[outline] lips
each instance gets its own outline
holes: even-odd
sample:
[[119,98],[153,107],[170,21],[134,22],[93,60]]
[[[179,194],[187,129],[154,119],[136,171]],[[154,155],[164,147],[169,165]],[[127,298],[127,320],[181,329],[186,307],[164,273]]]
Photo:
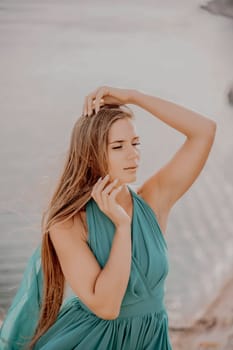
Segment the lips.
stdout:
[[139,166],[131,166],[133,167],[123,168],[126,170],[131,169],[135,169]]

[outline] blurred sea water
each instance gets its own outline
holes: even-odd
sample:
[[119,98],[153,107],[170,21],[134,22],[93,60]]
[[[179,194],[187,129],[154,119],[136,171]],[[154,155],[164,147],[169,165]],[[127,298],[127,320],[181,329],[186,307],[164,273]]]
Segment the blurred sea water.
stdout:
[[[42,211],[46,208],[62,166],[74,122],[80,116],[85,95],[98,86],[103,84],[121,87],[132,88],[176,102],[216,120],[218,126],[216,139],[205,168],[191,188],[177,203],[171,213],[166,235],[169,249],[170,269],[166,289],[166,299],[171,327],[185,327],[191,324],[217,295],[221,287],[232,275],[233,259],[232,245],[233,241],[232,217],[233,201],[232,131],[233,113],[227,102],[226,94],[233,80],[232,64],[233,60],[233,47],[232,43],[233,27],[231,18],[213,16],[200,8],[201,1],[150,1],[144,2],[128,0],[115,3],[107,1],[55,1],[3,0],[0,4],[0,89],[1,126],[0,149],[1,164],[0,181],[1,200],[0,205],[0,305],[2,316],[7,309],[16,291],[27,260],[40,240],[40,223]],[[138,107],[131,106],[136,115],[136,121],[142,140],[142,160],[137,182],[131,185],[136,189],[149,176],[165,163],[184,142],[184,137]]]

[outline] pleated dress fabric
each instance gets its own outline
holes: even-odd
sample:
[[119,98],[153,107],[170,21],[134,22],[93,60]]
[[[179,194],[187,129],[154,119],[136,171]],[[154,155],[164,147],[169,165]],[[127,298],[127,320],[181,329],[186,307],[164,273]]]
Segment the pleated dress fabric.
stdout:
[[[56,321],[43,336],[39,339],[34,347],[35,350],[143,350],[172,350],[168,329],[168,316],[164,301],[165,281],[169,268],[167,249],[167,245],[154,212],[148,204],[134,191],[128,186],[131,195],[133,206],[133,212],[131,226],[132,250],[132,257],[130,277],[122,303],[120,313],[116,319],[110,320],[103,319],[94,314],[91,310],[74,295],[72,295],[64,301]],[[19,290],[15,297],[2,326],[0,345],[0,350],[16,350],[27,349],[26,342],[32,335],[35,328],[41,302],[41,295],[42,275],[40,265],[40,253],[39,248],[30,260]],[[115,225],[99,208],[92,197],[86,205],[86,210],[88,230],[88,244],[100,265],[104,267],[108,259],[115,231]]]

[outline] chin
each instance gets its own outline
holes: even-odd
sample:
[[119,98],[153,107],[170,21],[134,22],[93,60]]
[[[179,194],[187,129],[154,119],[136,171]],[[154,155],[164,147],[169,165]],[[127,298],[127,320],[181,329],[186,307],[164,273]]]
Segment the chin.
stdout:
[[136,174],[134,175],[128,176],[128,179],[126,180],[122,180],[122,183],[134,183],[137,179],[137,175]]
[[[130,183],[132,183],[136,181],[137,179],[137,175],[136,173],[132,174],[134,173],[130,174],[124,174],[123,176],[121,175],[117,176],[117,175],[111,178],[113,179],[118,178],[119,180],[117,184],[118,185],[116,186],[125,184]],[[110,180],[112,181],[114,180]]]

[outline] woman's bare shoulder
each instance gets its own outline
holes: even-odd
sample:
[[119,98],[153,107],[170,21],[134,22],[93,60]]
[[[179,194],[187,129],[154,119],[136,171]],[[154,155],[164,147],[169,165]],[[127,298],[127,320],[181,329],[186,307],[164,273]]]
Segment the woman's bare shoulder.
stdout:
[[78,237],[86,241],[87,241],[87,231],[86,216],[86,212],[85,208],[84,208],[71,218],[67,220],[57,222],[51,226],[50,230],[50,234],[54,235],[55,234],[61,232],[59,233],[65,232],[63,233],[70,232],[70,234],[75,234],[77,238]]
[[167,225],[168,215],[168,211],[166,210],[161,210],[161,200],[158,192],[154,191],[154,193],[150,191],[148,187],[144,185],[140,187],[136,190],[135,191],[139,197],[140,196],[143,199],[154,212],[162,232],[165,234],[166,229]]
[[83,209],[79,211],[79,212],[74,218],[74,222],[75,222],[77,226],[76,227],[77,233],[80,234],[80,238],[87,242],[88,238],[88,230],[86,214],[86,210],[84,207]]

